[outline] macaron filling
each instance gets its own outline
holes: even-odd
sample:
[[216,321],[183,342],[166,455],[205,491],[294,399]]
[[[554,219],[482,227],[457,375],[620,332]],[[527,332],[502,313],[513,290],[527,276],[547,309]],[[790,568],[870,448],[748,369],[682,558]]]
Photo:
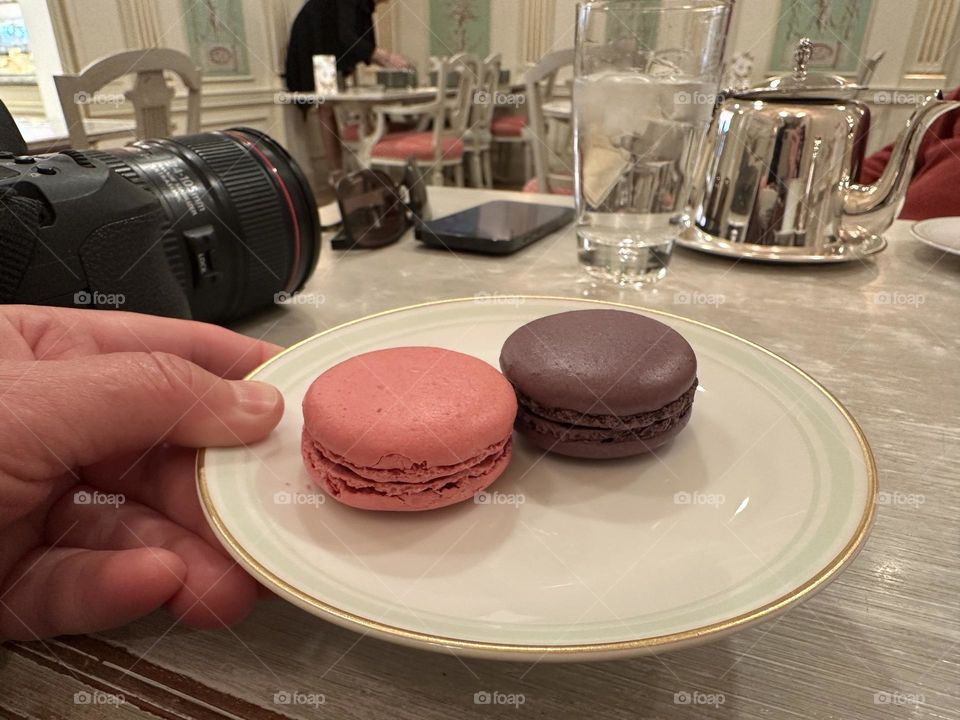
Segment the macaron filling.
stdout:
[[678,398],[657,410],[624,417],[608,414],[591,414],[566,409],[545,407],[519,392],[518,397],[519,410],[516,422],[517,429],[548,435],[560,442],[583,442],[614,443],[651,439],[687,422],[690,414],[697,385],[696,378],[693,385]]
[[475,457],[454,465],[430,467],[423,463],[405,462],[402,468],[382,468],[357,466],[337,455],[326,451],[304,431],[302,442],[303,455],[312,474],[330,494],[339,499],[346,495],[365,495],[402,500],[411,500],[420,496],[418,500],[431,502],[452,494],[472,494],[488,484],[492,473],[505,464],[510,458],[512,446],[510,437],[489,447]]

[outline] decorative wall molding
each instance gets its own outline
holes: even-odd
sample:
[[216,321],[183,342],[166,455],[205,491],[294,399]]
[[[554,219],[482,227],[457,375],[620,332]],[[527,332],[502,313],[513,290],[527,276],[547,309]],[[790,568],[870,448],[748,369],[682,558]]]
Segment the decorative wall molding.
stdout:
[[72,28],[67,0],[47,0],[48,10],[56,39],[61,62],[64,72],[71,73],[78,73],[82,68],[79,58],[78,48]]
[[397,39],[395,29],[396,25],[394,15],[400,5],[396,3],[386,3],[376,7],[374,18],[374,23],[377,45],[387,51],[392,52],[397,50]]
[[290,29],[292,25],[294,18],[290,13],[286,4],[283,0],[266,0],[264,10],[267,20],[266,24],[269,55],[274,64],[273,69],[278,78],[285,70],[285,59]]
[[522,5],[521,26],[523,30],[521,37],[521,45],[519,56],[524,63],[537,63],[541,57],[552,50],[552,40],[554,33],[555,12],[553,0],[523,0]]
[[130,49],[159,47],[161,35],[158,10],[154,0],[116,0],[118,7],[122,30],[127,47]]
[[946,69],[945,60],[951,49],[960,16],[960,0],[928,0],[929,5],[917,17],[918,26],[912,43],[913,55],[909,60],[907,75],[943,75]]

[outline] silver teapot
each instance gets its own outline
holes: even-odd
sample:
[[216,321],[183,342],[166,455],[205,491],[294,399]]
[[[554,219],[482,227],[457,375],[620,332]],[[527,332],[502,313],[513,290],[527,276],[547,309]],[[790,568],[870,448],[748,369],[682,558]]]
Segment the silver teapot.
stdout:
[[794,74],[774,78],[768,85],[736,93],[724,100],[715,110],[692,181],[685,236],[701,245],[719,243],[728,248],[738,247],[753,257],[784,257],[816,253],[878,240],[901,209],[922,136],[938,116],[960,106],[960,102],[943,101],[942,94],[930,97],[916,109],[901,132],[882,176],[872,186],[857,183],[869,127],[869,108],[855,97],[862,88],[838,76],[807,72],[812,44],[805,38],[797,44]]

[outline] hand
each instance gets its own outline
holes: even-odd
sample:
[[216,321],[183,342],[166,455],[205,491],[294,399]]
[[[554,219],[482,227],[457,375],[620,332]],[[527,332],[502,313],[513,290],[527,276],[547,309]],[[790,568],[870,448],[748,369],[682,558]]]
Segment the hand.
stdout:
[[258,585],[225,554],[206,523],[197,498],[194,476],[195,447],[249,444],[267,435],[283,415],[282,395],[268,384],[236,381],[276,352],[279,348],[206,324],[116,312],[20,306],[0,307],[0,639],[31,640],[53,635],[93,632],[124,624],[165,605],[183,622],[196,628],[229,625],[244,617],[256,600]]
[[378,48],[373,55],[373,60],[375,64],[388,69],[407,69],[411,68],[411,64],[403,55],[396,53],[386,51],[382,49]]

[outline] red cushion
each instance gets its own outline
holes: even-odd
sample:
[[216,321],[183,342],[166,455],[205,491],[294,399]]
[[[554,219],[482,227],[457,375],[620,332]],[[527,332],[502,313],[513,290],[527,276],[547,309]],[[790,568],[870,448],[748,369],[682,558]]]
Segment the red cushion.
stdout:
[[[536,176],[525,183],[522,189],[523,192],[533,193],[540,192]],[[573,187],[560,187],[552,186],[549,194],[566,195],[572,196],[574,193]]]
[[[433,142],[434,136],[432,131],[420,132],[414,132],[388,133],[372,148],[372,158],[404,159],[412,156],[419,160],[431,160],[435,157]],[[441,148],[441,157],[444,159],[461,158],[464,151],[464,144],[460,139],[443,135],[440,140]]]
[[[960,110],[951,110],[937,119],[925,134],[919,148],[902,210],[899,218],[915,220],[960,214],[960,197],[957,192],[960,179]],[[861,183],[872,183],[877,181],[893,153],[893,146],[889,145],[866,158],[862,165],[859,178]],[[947,96],[947,100],[960,100],[960,88],[956,88]]]
[[516,114],[514,115],[505,115],[494,117],[491,123],[491,132],[494,136],[511,137],[519,137],[527,124],[527,118],[523,115]]
[[343,126],[340,130],[340,137],[343,142],[358,142],[359,138],[359,123],[353,123]]

